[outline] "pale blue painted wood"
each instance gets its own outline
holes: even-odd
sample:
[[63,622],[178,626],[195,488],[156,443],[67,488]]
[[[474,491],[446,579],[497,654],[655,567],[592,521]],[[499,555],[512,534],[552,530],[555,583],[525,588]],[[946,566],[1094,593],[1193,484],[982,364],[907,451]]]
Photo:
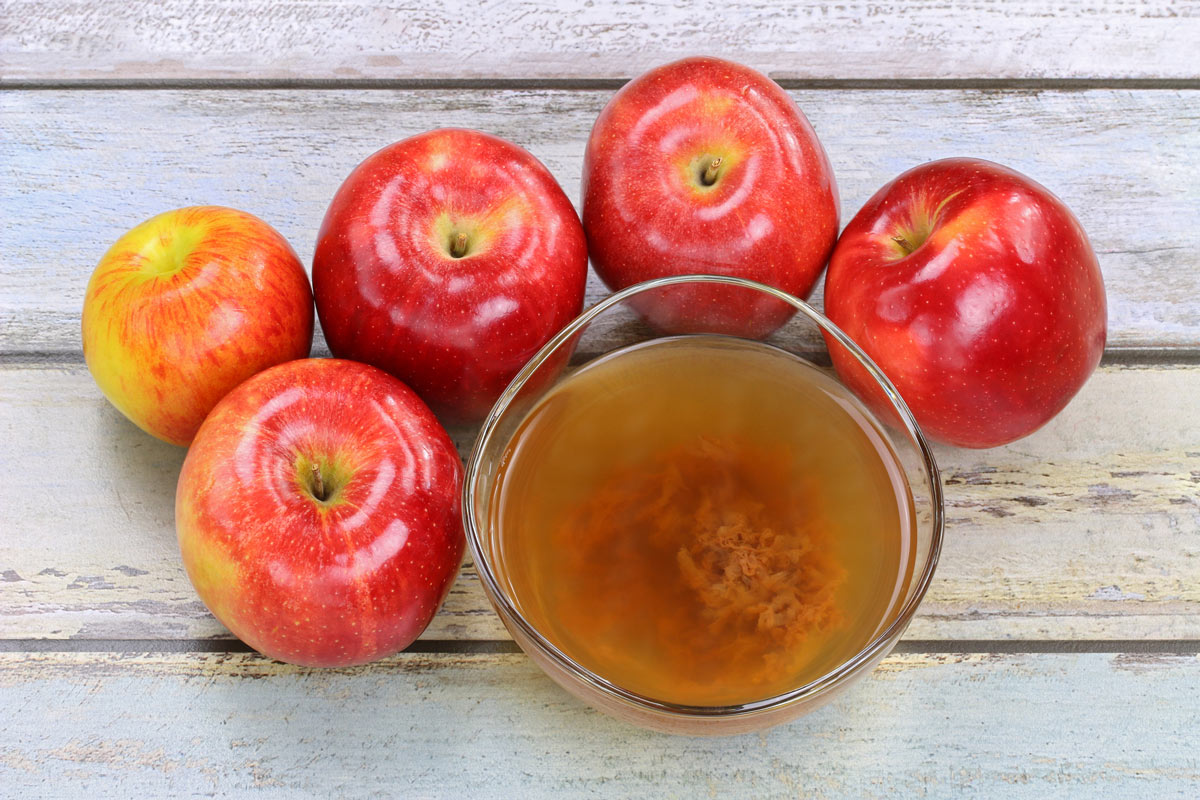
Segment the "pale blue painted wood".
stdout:
[[263,798],[446,797],[495,798],[622,797],[691,798],[703,797],[1192,798],[1200,795],[1200,661],[1194,656],[1044,655],[896,656],[830,707],[770,732],[725,739],[689,739],[646,733],[585,708],[543,676],[524,656],[404,656],[367,668],[336,673],[284,668],[251,656],[0,655],[0,794],[28,798],[84,795],[95,798],[226,796],[248,794]]
[[[907,633],[918,639],[1200,638],[1200,502],[1194,477],[1200,473],[1200,443],[1195,426],[1200,408],[1200,369],[1162,367],[1135,369],[1105,367],[1098,371],[1063,413],[1032,437],[989,452],[940,447],[936,452],[946,484],[947,534],[936,578]],[[174,488],[184,450],[152,439],[123,418],[102,396],[83,366],[66,369],[0,367],[0,562],[0,638],[187,639],[228,635],[196,597],[180,563],[173,522]],[[431,640],[508,638],[468,563],[424,637]],[[458,426],[451,433],[463,454],[470,447],[474,429]]]
[[[833,707],[770,733],[727,740],[685,740],[644,733],[594,714],[556,688],[521,656],[411,655],[347,673],[307,672],[240,655],[0,654],[0,797],[328,796],[497,797],[1200,797],[1200,661],[1194,655],[898,655]],[[141,436],[98,398],[78,364],[78,310],[88,272],[115,236],[142,218],[172,206],[212,201],[248,208],[278,226],[307,260],[325,203],[351,166],[379,145],[439,124],[485,128],[523,144],[548,163],[575,201],[584,138],[610,91],[5,91],[0,100],[0,354],[43,353],[66,370],[0,370],[0,637],[203,637],[222,633],[192,595],[175,557],[169,502],[180,453]],[[156,78],[620,78],[695,48],[724,53],[786,78],[1196,78],[1198,15],[1164,0],[1127,0],[1090,5],[972,0],[947,7],[907,1],[787,9],[760,0],[694,6],[636,0],[612,9],[600,2],[568,14],[540,0],[471,5],[473,27],[451,6],[427,12],[366,2],[53,4],[0,0],[0,81]],[[911,631],[923,638],[1197,638],[1196,369],[1103,371],[1065,415],[1037,437],[990,454],[943,452],[952,516],[942,571]],[[1110,292],[1111,342],[1125,347],[1200,346],[1195,214],[1200,205],[1200,104],[1195,90],[985,91],[794,91],[830,151],[841,187],[845,220],[885,179],[922,160],[965,153],[1005,161],[1047,184],[1077,210],[1096,243]],[[469,574],[429,632],[436,638],[492,638],[504,635]]]
[[[0,225],[0,351],[79,352],[78,317],[88,277],[102,254],[127,228],[170,207],[207,203],[230,205],[257,214],[282,231],[308,265],[319,225],[335,189],[363,157],[396,140],[439,125],[481,128],[520,143],[546,162],[571,198],[578,202],[583,150],[592,123],[612,92],[602,91],[265,91],[6,91],[0,95],[0,215],[16,224]],[[1200,346],[1200,270],[1195,269],[1200,239],[1200,91],[1089,91],[1077,92],[824,90],[792,92],[820,135],[836,171],[845,222],[882,185],[910,166],[935,158],[966,155],[996,159],[1026,173],[1058,194],[1075,210],[1093,239],[1108,287],[1110,346]],[[608,293],[592,275],[588,303]]]

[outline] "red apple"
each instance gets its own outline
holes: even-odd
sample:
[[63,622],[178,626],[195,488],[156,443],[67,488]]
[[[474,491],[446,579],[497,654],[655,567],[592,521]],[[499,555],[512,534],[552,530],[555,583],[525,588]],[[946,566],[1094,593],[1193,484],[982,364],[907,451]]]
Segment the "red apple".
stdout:
[[542,345],[582,310],[587,268],[586,242],[577,214],[549,171],[527,151],[496,137],[473,131],[446,128],[417,135],[380,150],[358,166],[338,189],[320,229],[312,268],[316,303],[325,336],[334,355],[373,364],[404,380],[443,418],[462,422],[482,418],[515,374]]
[[[771,79],[745,66],[713,58],[689,58],[654,69],[621,88],[602,111],[588,141],[583,170],[583,218],[592,264],[603,281],[615,290],[655,277],[704,273],[743,277],[767,284],[806,299],[824,267],[837,236],[839,207],[833,172],[816,134],[793,100]],[[727,288],[705,287],[667,292],[646,313],[652,323],[667,331],[711,330],[759,337],[782,325],[794,312],[790,306],[754,293]]]
[[[977,159],[956,158],[932,162],[909,170],[879,190],[846,227],[833,254],[825,284],[825,313],[864,349],[892,380],[926,433],[950,444],[979,448],[997,446],[1031,434],[1063,409],[1098,365],[1106,339],[1106,297],[1099,266],[1083,228],[1064,203],[1035,181],[1002,166]],[[840,348],[830,347],[836,369],[861,395],[882,405],[854,361]]]
[[274,364],[308,356],[313,338],[313,300],[306,273],[291,246],[271,226],[251,214],[221,206],[186,207],[155,216],[124,234],[101,259],[88,284],[82,315],[83,352],[92,375],[108,399],[135,424],[158,438],[186,446],[217,401],[246,378]]
[[397,379],[366,365],[335,359],[305,359],[276,366],[251,378],[226,396],[206,419],[185,459],[176,494],[176,529],[186,571],[203,602],[236,636],[267,656],[315,667],[367,663],[405,648],[424,630],[443,601],[457,573],[465,544],[460,515],[461,463],[452,442],[425,404]]

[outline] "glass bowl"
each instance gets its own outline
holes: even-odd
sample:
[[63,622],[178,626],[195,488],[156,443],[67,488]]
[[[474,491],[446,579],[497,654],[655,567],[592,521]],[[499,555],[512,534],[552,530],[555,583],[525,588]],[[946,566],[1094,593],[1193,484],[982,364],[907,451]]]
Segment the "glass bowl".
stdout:
[[[733,277],[694,275],[651,280],[617,292],[583,313],[548,342],[516,376],[485,419],[468,462],[464,484],[463,511],[466,536],[484,591],[514,640],[553,680],[596,709],[639,726],[671,733],[694,735],[727,735],[757,730],[791,720],[826,703],[877,665],[903,634],[932,579],[943,537],[943,502],[939,475],[932,453],[913,416],[888,378],[850,338],[804,301],[762,284]],[[509,443],[527,414],[557,383],[583,365],[618,348],[666,336],[693,333],[718,333],[737,335],[740,331],[756,338],[771,333],[764,341],[802,358],[823,360],[822,340],[838,357],[838,364],[853,364],[853,381],[888,438],[909,484],[915,513],[915,561],[911,580],[896,611],[880,622],[874,635],[856,654],[819,677],[776,696],[735,706],[683,706],[634,693],[585,667],[560,650],[523,615],[496,572],[498,532],[490,529],[490,510],[498,471]],[[752,322],[737,323],[719,312],[727,308],[753,309]],[[763,330],[762,319],[769,319],[773,332]],[[651,328],[644,320],[656,321],[660,328]]]

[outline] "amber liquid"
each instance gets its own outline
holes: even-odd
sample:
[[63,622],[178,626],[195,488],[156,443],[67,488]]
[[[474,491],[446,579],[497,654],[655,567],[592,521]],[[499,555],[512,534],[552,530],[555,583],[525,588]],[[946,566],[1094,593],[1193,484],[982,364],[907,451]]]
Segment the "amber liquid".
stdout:
[[779,695],[819,677],[854,655],[895,617],[913,575],[915,526],[911,494],[887,437],[845,388],[809,363],[765,344],[717,336],[666,338],[616,351],[577,370],[551,390],[522,422],[501,463],[490,512],[498,575],[522,613],[559,649],[592,671],[625,689],[660,701],[697,706],[738,705]]

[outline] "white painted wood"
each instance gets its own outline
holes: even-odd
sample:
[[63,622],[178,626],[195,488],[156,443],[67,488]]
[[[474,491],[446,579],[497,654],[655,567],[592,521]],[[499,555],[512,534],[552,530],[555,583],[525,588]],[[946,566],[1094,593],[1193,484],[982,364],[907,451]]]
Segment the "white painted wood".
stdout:
[[1200,787],[1195,752],[1200,703],[1200,661],[1195,656],[1079,655],[896,655],[832,705],[770,732],[728,738],[698,739],[647,733],[594,713],[552,683],[524,656],[407,655],[354,671],[299,670],[246,655],[0,654],[0,781],[7,793],[26,798],[78,796],[105,798],[249,795],[266,798],[449,797],[542,798],[575,797],[895,797],[962,798],[1195,797]]
[[[1200,430],[1200,368],[1102,368],[1061,416],[1031,438],[991,451],[937,450],[946,484],[947,534],[937,577],[907,635],[918,639],[1121,639],[1200,638]],[[171,639],[229,636],[196,599],[179,562],[173,523],[174,486],[183,451],[147,437],[107,404],[82,366],[67,368],[6,368],[0,371],[0,504],[4,510],[0,546],[0,638]],[[468,565],[425,639],[507,639]],[[465,427],[452,432],[464,455],[474,433]]]
[[[763,736],[691,741],[646,734],[594,714],[555,687],[521,655],[407,654],[359,670],[313,672],[239,654],[40,653],[0,653],[0,796],[266,796],[651,796],[1196,797],[1200,658],[1162,655],[896,655],[833,707]],[[140,219],[176,205],[217,201],[256,212],[285,232],[307,263],[326,201],[355,162],[386,143],[437,125],[477,126],[524,144],[548,164],[576,202],[583,140],[610,91],[439,89],[420,91],[0,91],[0,354],[46,353],[40,366],[0,365],[0,639],[187,639],[228,636],[196,599],[178,561],[172,518],[173,487],[183,452],[139,433],[103,400],[78,361],[78,313],[88,273],[111,240]],[[0,1],[0,87],[64,81],[462,81],[484,87],[505,81],[618,80],[690,52],[722,53],[786,80],[1046,80],[1197,79],[1200,74],[1200,5],[1166,0],[871,2],[785,4],[766,0],[563,4],[536,0],[418,6],[351,0]],[[938,450],[947,485],[948,532],[938,577],[907,636],[919,639],[1200,639],[1200,367],[1106,368],[1055,423],[1027,440],[988,452]],[[1200,208],[1200,92],[1193,90],[857,90],[844,88],[793,92],[823,138],[841,182],[844,222],[879,185],[910,165],[945,155],[990,156],[1035,176],[1069,202],[1093,235],[1110,291],[1110,343],[1117,347],[1200,348],[1196,213]],[[506,639],[468,564],[425,640]],[[452,432],[464,453],[473,431]],[[593,277],[589,301],[605,294]]]
[[[0,94],[0,217],[0,351],[79,351],[78,315],[87,279],[98,258],[121,233],[146,217],[181,204],[218,203],[251,210],[282,230],[308,264],[320,219],[337,186],[362,158],[391,141],[437,126],[475,126],[521,143],[548,164],[573,200],[578,201],[582,151],[594,119],[611,91],[224,91],[8,91]],[[845,222],[877,188],[909,166],[952,154],[988,157],[1022,170],[1057,192],[1076,211],[1093,239],[1106,278],[1110,302],[1110,345],[1191,347],[1200,344],[1200,274],[1196,257],[1200,247],[1200,91],[821,91],[793,92],[824,141],[839,181]],[[593,276],[588,302],[606,293]]]
[[5,0],[0,3],[0,73],[5,81],[105,79],[221,78],[232,79],[623,78],[684,55],[709,52],[740,60],[782,78],[1195,78],[1200,72],[1200,13],[1190,0],[1070,0],[1050,4],[1039,0],[968,0],[934,3],[917,0],[848,0],[837,4],[772,0],[673,2],[669,0],[636,0],[616,3],[554,0],[450,0],[440,3],[309,0],[151,0],[92,2],[69,0]]
[[[0,369],[0,472],[12,480],[0,480],[0,609],[0,638],[173,638],[228,636],[195,595],[180,562],[174,527],[175,486],[185,450],[153,439],[133,426],[100,395],[85,368]],[[426,639],[493,638],[503,635],[503,628],[490,610],[468,561],[467,573],[457,581]],[[467,435],[458,436],[465,450]]]

